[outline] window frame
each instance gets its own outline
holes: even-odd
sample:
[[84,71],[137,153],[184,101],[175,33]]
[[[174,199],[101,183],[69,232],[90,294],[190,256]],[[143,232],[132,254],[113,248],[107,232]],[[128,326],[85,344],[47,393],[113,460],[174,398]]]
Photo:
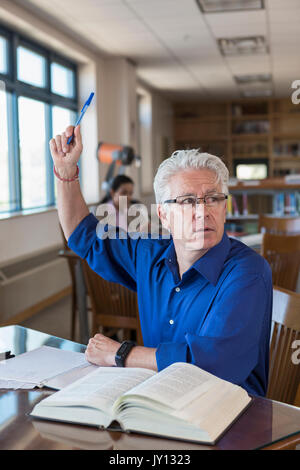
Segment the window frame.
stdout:
[[[50,140],[52,136],[52,110],[53,106],[58,106],[69,110],[78,113],[79,106],[78,93],[78,65],[67,58],[27,37],[20,33],[0,24],[0,36],[4,37],[7,41],[7,74],[0,73],[0,80],[5,83],[5,92],[9,94],[8,117],[9,159],[9,199],[11,203],[11,209],[3,212],[12,214],[24,210],[28,213],[28,209],[23,209],[22,201],[19,137],[19,127],[18,100],[21,96],[37,100],[45,103],[47,111],[46,114],[46,142]],[[44,57],[45,59],[45,86],[41,87],[17,80],[17,49],[19,46],[24,47]],[[51,91],[51,64],[54,62],[72,70],[74,83],[73,84],[74,96],[71,98],[56,94]],[[45,162],[47,193],[47,204],[40,207],[43,209],[55,206],[55,194],[53,170],[53,164],[49,148],[46,148]],[[0,208],[0,218],[3,213]],[[32,211],[38,208],[32,207]]]

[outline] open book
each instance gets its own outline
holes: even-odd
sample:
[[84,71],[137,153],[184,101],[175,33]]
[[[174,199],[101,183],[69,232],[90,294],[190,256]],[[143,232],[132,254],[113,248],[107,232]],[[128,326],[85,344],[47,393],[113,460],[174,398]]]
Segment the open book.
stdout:
[[[34,419],[33,426],[39,434],[41,438],[60,444],[59,448],[62,450],[66,449],[99,450],[119,450],[121,451],[130,450],[198,450],[209,449],[208,445],[185,441],[155,437],[143,434],[112,432],[95,428],[70,424]],[[48,448],[52,449],[56,447],[50,444]],[[45,444],[44,450],[48,450]]]
[[213,444],[237,418],[248,405],[251,400],[246,391],[240,387],[217,377],[193,365],[185,363],[175,363],[158,373],[147,369],[133,368],[100,367],[89,374],[43,400],[34,407],[31,416],[46,419],[109,428],[116,420],[122,431],[142,433],[202,443]]

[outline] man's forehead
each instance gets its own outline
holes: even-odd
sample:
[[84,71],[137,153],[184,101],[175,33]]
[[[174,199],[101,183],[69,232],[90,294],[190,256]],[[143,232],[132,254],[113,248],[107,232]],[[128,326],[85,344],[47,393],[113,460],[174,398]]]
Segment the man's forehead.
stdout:
[[198,169],[196,170],[188,170],[179,172],[173,176],[170,182],[172,192],[180,190],[180,192],[185,191],[183,192],[187,194],[191,194],[196,192],[219,191],[221,186],[220,181],[218,184],[218,179],[216,174],[214,171],[207,169]]

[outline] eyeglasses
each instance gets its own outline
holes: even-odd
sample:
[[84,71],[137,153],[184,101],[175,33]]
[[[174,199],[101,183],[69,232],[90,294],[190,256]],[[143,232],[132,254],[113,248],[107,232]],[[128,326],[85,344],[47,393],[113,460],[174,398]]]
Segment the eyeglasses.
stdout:
[[203,200],[203,204],[207,207],[217,207],[220,203],[228,198],[228,196],[222,193],[217,193],[215,194],[209,194],[204,196],[203,198],[194,196],[195,195],[189,195],[179,196],[174,199],[172,199],[164,201],[164,203],[176,203],[180,205],[181,206],[196,207],[196,205],[201,203]]

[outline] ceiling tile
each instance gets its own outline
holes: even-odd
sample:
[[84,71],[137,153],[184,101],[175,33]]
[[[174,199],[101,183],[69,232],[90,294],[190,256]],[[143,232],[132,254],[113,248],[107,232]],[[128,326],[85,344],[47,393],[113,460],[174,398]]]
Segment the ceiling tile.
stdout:
[[[39,11],[55,20],[60,28],[64,26],[93,43],[100,50],[105,51],[113,56],[121,56],[130,58],[136,62],[138,76],[142,76],[152,86],[174,95],[177,87],[178,95],[201,93],[210,98],[232,95],[236,96],[239,91],[232,77],[235,74],[262,73],[272,73],[274,82],[278,89],[287,91],[287,84],[300,70],[298,47],[300,43],[300,0],[265,0],[266,10],[208,14],[202,14],[195,0],[21,0],[14,0],[22,5],[27,4],[36,15]],[[270,43],[270,54],[250,56],[225,58],[221,55],[217,46],[217,38],[264,35]]]

